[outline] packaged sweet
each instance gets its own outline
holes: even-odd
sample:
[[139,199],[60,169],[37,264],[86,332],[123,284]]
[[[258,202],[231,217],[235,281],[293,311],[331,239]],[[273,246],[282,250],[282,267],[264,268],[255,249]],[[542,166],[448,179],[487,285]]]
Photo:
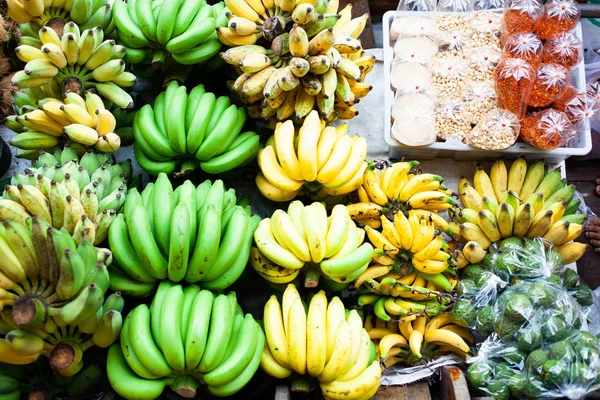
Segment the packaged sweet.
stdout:
[[472,81],[492,81],[494,71],[500,59],[500,54],[494,47],[487,46],[470,50],[467,52],[469,60],[469,69],[468,78]]
[[397,40],[394,46],[395,62],[402,63],[402,62],[415,63],[426,65],[430,64],[432,59],[438,52],[438,46],[432,39],[425,37],[408,37],[406,38],[401,38]]
[[580,19],[581,14],[578,1],[572,0],[549,0],[544,6],[543,12],[535,25],[534,32],[543,40],[547,40],[561,33],[572,31],[576,26]]
[[528,106],[533,107],[543,107],[548,106],[561,96],[567,88],[569,81],[569,71],[563,66],[559,64],[551,64],[545,63],[540,65],[537,71],[536,79],[530,93],[528,100]]
[[433,58],[432,69],[434,84],[434,91],[436,96],[439,101],[443,101],[448,98],[452,99],[463,93],[466,87],[466,80],[469,70],[468,61],[462,55],[444,55],[446,56]]
[[580,123],[583,118],[583,114],[585,113],[587,98],[586,93],[578,92],[572,85],[568,85],[563,94],[553,102],[551,107],[556,110],[564,112],[574,126]]
[[474,11],[475,3],[474,5],[474,0],[439,0],[437,8],[438,11],[457,12],[470,12]]
[[536,72],[530,63],[520,58],[504,58],[499,63],[494,74],[496,91],[498,98],[498,103],[500,107],[509,111],[521,118],[525,115],[527,101],[536,76]]
[[523,140],[531,145],[542,149],[549,150],[564,146],[568,141],[575,134],[575,130],[571,122],[565,113],[550,108],[542,111],[525,116],[521,121],[521,129],[520,136]]
[[472,128],[466,106],[464,102],[457,100],[448,100],[437,105],[434,116],[435,118],[435,126],[438,139],[445,141],[451,139],[456,139],[462,141],[470,134]]
[[423,93],[430,93],[432,88],[432,77],[431,70],[427,67],[421,64],[398,63],[392,68],[391,77],[391,87],[401,95],[405,95]]
[[394,122],[392,129],[392,135],[394,139],[400,143],[410,146],[421,146],[433,143],[436,139],[436,135],[434,123],[434,109],[435,105],[432,99],[424,94],[415,94],[406,96],[397,96],[393,106],[392,115]]
[[542,41],[534,34],[530,33],[515,33],[508,36],[503,47],[503,56],[509,58],[520,58],[531,64],[532,66],[536,67],[541,61],[543,49]]
[[504,30],[509,34],[521,32],[526,33],[533,32],[536,22],[543,10],[543,5],[541,1],[537,0],[508,0],[504,2],[504,16],[503,18]]
[[496,150],[505,149],[513,145],[517,140],[519,133],[519,120],[515,114],[507,110],[496,108],[488,112],[478,123],[466,137],[465,143],[475,147],[487,150]]
[[398,17],[393,22],[390,31],[390,40],[394,41],[400,38],[409,37],[421,37],[436,38],[438,29],[435,22],[432,18],[428,18],[417,16],[407,16],[405,17]]
[[463,30],[458,29],[453,31],[443,31],[439,36],[439,40],[441,44],[446,50],[451,51],[455,51],[459,52],[468,47],[472,44],[471,32]]
[[453,13],[445,13],[435,18],[435,22],[438,29],[444,32],[450,32],[459,30],[466,31],[469,29],[469,22],[468,18],[462,15]]
[[498,106],[497,98],[494,86],[493,81],[475,81],[471,80],[467,82],[467,86],[464,98],[471,124],[475,125],[490,111]]
[[436,11],[437,5],[437,0],[400,0],[397,7],[397,11],[412,11],[427,12],[431,12]]
[[543,52],[542,58],[544,63],[550,63],[559,64],[570,70],[574,68],[583,58],[583,43],[571,32],[565,32],[557,35],[546,41]]

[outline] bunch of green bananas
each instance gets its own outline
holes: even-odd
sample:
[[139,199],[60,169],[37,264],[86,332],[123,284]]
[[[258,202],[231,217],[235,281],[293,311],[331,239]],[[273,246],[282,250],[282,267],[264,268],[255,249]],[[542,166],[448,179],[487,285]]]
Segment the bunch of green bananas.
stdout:
[[41,43],[37,43],[37,32],[43,25],[61,31],[66,23],[72,21],[80,26],[82,30],[94,28],[99,26],[109,35],[114,29],[114,22],[112,16],[112,1],[104,0],[7,0],[7,15],[18,23],[21,34],[21,43],[41,47]]
[[256,247],[252,249],[250,261],[255,271],[269,282],[280,284],[292,282],[302,270],[305,275],[304,286],[309,287],[317,287],[320,275],[339,283],[348,284],[356,279],[368,268],[373,252],[373,245],[363,242],[366,233],[351,220],[344,205],[339,204],[334,207],[329,218],[324,204],[316,202],[306,206],[301,202],[296,200],[289,204],[288,211],[276,210],[270,218],[263,219],[254,233],[254,239]]
[[227,22],[225,15],[226,11],[223,1],[210,6],[205,0],[147,0],[133,1],[116,0],[113,4],[114,8],[115,22],[119,39],[127,48],[128,56],[132,63],[139,63],[145,60],[152,60],[152,65],[158,67],[173,60],[177,63],[185,65],[194,65],[204,63],[219,52],[221,45],[216,35],[215,26],[226,26]]
[[105,376],[104,365],[97,363],[88,365],[75,375],[70,377],[54,374],[47,359],[42,357],[35,362],[23,366],[10,364],[0,363],[0,399],[5,400],[19,400],[22,394],[28,394],[32,398],[49,399],[64,393],[72,397],[76,397],[88,395],[95,393]]
[[33,214],[56,229],[64,228],[78,244],[84,239],[95,245],[102,243],[108,234],[108,229],[115,217],[116,213],[124,203],[127,193],[127,183],[131,178],[132,167],[129,160],[124,163],[114,163],[114,159],[102,154],[86,153],[77,164],[77,153],[70,147],[66,147],[54,155],[44,152],[34,164],[39,168],[26,169],[24,174],[15,174],[11,179],[11,184],[5,186],[3,195],[0,199],[0,220],[7,220],[26,227],[30,226],[30,219]]
[[33,363],[42,355],[48,357],[52,368],[61,376],[72,376],[81,371],[83,364],[82,356],[85,351],[94,345],[103,348],[111,346],[119,337],[123,323],[121,313],[125,303],[119,293],[115,293],[107,297],[105,302],[102,288],[94,283],[90,283],[81,290],[78,296],[54,314],[50,313],[42,324],[37,326],[27,327],[20,326],[12,315],[5,310],[0,314],[2,318],[2,331],[6,331],[6,337],[0,340],[0,362],[23,365]]
[[[364,54],[359,38],[370,15],[366,14],[351,20],[351,4],[337,14],[339,2],[327,0],[295,2],[283,0],[280,5],[272,1],[225,0],[226,4],[233,14],[229,16],[228,28],[217,28],[218,37],[223,44],[233,47],[221,55],[241,75],[231,85],[231,90],[244,103],[249,105],[250,117],[267,119],[272,127],[276,122],[292,118],[298,123],[314,109],[318,110],[321,117],[329,122],[339,119],[350,119],[359,114],[353,106],[373,88],[364,83],[366,74],[372,70],[376,58]],[[261,39],[267,40],[267,48],[258,44]]]
[[561,172],[559,168],[546,172],[547,168],[542,160],[528,166],[526,160],[521,157],[514,161],[508,170],[503,160],[499,160],[494,163],[488,176],[481,164],[477,166],[474,175],[473,185],[464,177],[459,183],[458,192],[464,207],[463,209],[452,209],[450,213],[455,222],[460,225],[455,229],[460,239],[466,242],[461,257],[472,263],[478,263],[486,256],[488,248],[494,243],[508,237],[527,238],[532,239],[540,236],[558,249],[567,264],[576,261],[582,256],[586,249],[584,244],[573,242],[582,232],[585,216],[577,213],[580,201],[574,195],[575,187],[567,184],[566,179],[561,179]]
[[84,148],[94,147],[98,150],[104,152],[114,152],[121,146],[121,138],[115,133],[117,122],[114,116],[105,106],[101,98],[92,92],[86,91],[85,99],[76,93],[66,93],[63,101],[52,98],[47,98],[36,102],[39,108],[32,106],[24,106],[25,109],[33,108],[17,116],[12,116],[8,118],[13,129],[20,134],[10,141],[12,145],[24,151],[19,155],[31,159],[42,150],[49,151],[57,147],[65,141],[73,142],[79,144]]
[[143,107],[136,113],[133,127],[135,139],[135,156],[141,167],[150,175],[171,174],[181,162],[181,173],[185,173],[199,165],[201,169],[210,174],[222,173],[247,164],[255,158],[260,148],[259,137],[254,131],[241,132],[246,120],[246,110],[230,103],[229,96],[216,97],[213,93],[206,92],[203,85],[195,86],[188,95],[186,86],[180,86],[176,81],[172,81],[164,92],[158,95],[153,106],[147,105]]
[[254,375],[259,366],[265,342],[265,337],[262,329],[250,314],[245,315],[238,304],[235,292],[216,295],[195,285],[182,286],[164,280],[160,285],[150,307],[143,304],[132,310],[125,319],[120,344],[113,345],[109,351],[107,364],[108,378],[114,390],[122,397],[133,400],[158,398],[167,385],[181,397],[193,398],[201,384],[207,385],[211,394],[221,397],[230,396],[242,389]]
[[120,271],[111,272],[111,289],[135,296],[143,296],[153,293],[157,280],[168,279],[175,282],[184,280],[191,283],[201,282],[204,288],[212,290],[223,290],[235,282],[243,272],[248,261],[253,234],[260,218],[252,215],[250,206],[241,202],[236,205],[237,200],[234,188],[226,191],[221,179],[212,183],[208,180],[196,187],[190,181],[186,181],[174,190],[166,174],[160,174],[154,184],[149,184],[140,195],[135,188],[131,190],[124,205],[124,213],[117,216],[109,231],[109,243]]
[[12,79],[12,84],[22,89],[50,85],[48,92],[58,92],[62,95],[72,91],[78,93],[85,89],[94,88],[99,95],[111,101],[120,108],[131,108],[133,104],[132,97],[121,88],[134,86],[137,78],[132,73],[125,71],[126,64],[123,58],[126,52],[125,47],[116,44],[114,40],[104,40],[104,32],[100,26],[82,31],[77,24],[70,22],[65,25],[61,39],[52,28],[42,27],[38,32],[41,48],[29,45],[20,45],[14,49],[19,59],[26,63],[24,70],[16,72]]

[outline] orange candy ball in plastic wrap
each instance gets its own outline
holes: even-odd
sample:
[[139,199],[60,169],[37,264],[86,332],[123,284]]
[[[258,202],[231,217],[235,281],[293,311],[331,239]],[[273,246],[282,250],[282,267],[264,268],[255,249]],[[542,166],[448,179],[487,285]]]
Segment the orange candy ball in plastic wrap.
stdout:
[[530,63],[534,68],[541,62],[543,49],[542,41],[534,34],[530,33],[516,33],[509,36],[503,46],[502,55],[508,58],[518,58]]
[[533,32],[536,21],[541,14],[543,9],[543,4],[538,0],[507,0],[504,4],[504,14],[503,23],[505,31],[510,34],[520,32]]
[[519,58],[504,58],[499,63],[494,73],[496,93],[498,98],[498,103],[500,107],[509,111],[521,118],[524,116],[529,95],[536,77],[536,72],[529,62]]
[[564,146],[567,142],[575,133],[574,127],[565,113],[552,109],[548,109],[525,116],[521,121],[521,127],[520,136],[523,140],[531,145],[542,149],[549,150]]
[[574,29],[579,21],[581,15],[578,2],[574,0],[550,0],[544,5],[544,9],[542,14],[536,23],[534,31],[542,40],[547,40],[561,33],[570,31]]
[[528,99],[528,106],[537,108],[538,107],[544,107],[548,106],[562,95],[568,86],[569,72],[566,68],[558,64],[541,64],[537,71],[537,76]]
[[574,68],[583,58],[583,46],[581,40],[576,37],[572,32],[566,32],[557,35],[545,42],[542,57],[544,63],[550,63],[559,64],[570,70]]

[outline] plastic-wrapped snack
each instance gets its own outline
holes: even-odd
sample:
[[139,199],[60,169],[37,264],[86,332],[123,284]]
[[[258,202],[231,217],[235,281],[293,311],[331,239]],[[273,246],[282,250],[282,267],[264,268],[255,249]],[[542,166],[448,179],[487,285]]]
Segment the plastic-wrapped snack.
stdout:
[[436,105],[435,116],[435,127],[438,138],[444,141],[451,139],[457,139],[463,142],[472,130],[469,116],[466,109],[466,105],[464,102],[457,100],[450,100]]
[[529,33],[516,33],[509,36],[503,46],[503,56],[509,58],[519,58],[529,63],[535,68],[540,63],[542,58],[543,46],[541,41],[535,34]]
[[501,54],[500,38],[499,34],[495,32],[474,32],[470,34],[470,39],[467,43],[469,50],[477,51],[483,48],[493,48],[496,53]]
[[591,120],[596,118],[598,114],[600,105],[596,98],[587,93],[578,92],[573,86],[569,85],[562,96],[555,101],[552,105],[552,108],[565,113],[570,121],[578,131],[579,130],[588,128]]
[[466,137],[465,142],[471,146],[487,150],[496,150],[508,148],[514,144],[518,138],[519,126],[519,120],[515,114],[506,110],[497,108],[488,112],[479,122]]
[[600,81],[599,81],[586,85],[586,91],[587,95],[594,98],[599,102],[600,102]]
[[535,80],[536,72],[530,63],[520,58],[504,58],[499,63],[494,74],[496,91],[498,98],[498,103],[500,107],[512,112],[520,118],[524,116],[526,110],[527,100]]
[[390,40],[394,41],[400,38],[409,37],[427,37],[433,39],[438,35],[438,29],[435,21],[431,18],[416,16],[407,16],[405,17],[398,17],[393,22],[390,31]]
[[444,48],[448,51],[455,52],[459,52],[468,47],[472,47],[471,31],[459,30],[452,31],[445,31],[439,34],[439,40],[443,48]]
[[548,109],[525,116],[521,121],[521,128],[520,137],[526,142],[534,146],[542,149],[549,150],[564,146],[575,133],[574,127],[565,113],[552,109]]
[[573,30],[579,21],[581,15],[578,2],[574,0],[549,0],[545,5],[542,13],[535,26],[534,32],[543,40],[547,40],[563,32],[568,32]]
[[469,68],[467,60],[462,56],[444,56],[434,58],[432,65],[432,69],[434,85],[434,91],[438,101],[443,101],[447,99],[453,99],[460,98],[466,87],[466,78],[468,74]]
[[450,32],[459,30],[466,31],[469,29],[469,22],[467,17],[461,15],[455,14],[447,13],[439,16],[435,18],[435,22],[439,30],[446,32]]
[[468,78],[472,81],[493,81],[495,68],[500,60],[500,53],[493,47],[488,46],[484,47],[471,49],[467,52],[469,60],[469,69]]
[[543,63],[538,69],[536,79],[530,93],[528,100],[528,106],[533,107],[543,107],[548,106],[551,104],[563,94],[567,87],[569,82],[569,71],[563,66],[559,64],[549,64]]
[[392,115],[394,122],[392,129],[392,137],[400,143],[410,146],[421,146],[433,143],[436,139],[436,135],[434,121],[434,101],[425,94],[416,94],[407,96],[397,96],[393,106]]
[[397,63],[401,62],[418,63],[425,65],[430,64],[433,58],[438,52],[438,46],[432,39],[425,37],[410,37],[408,38],[402,38],[397,40],[394,46],[394,51],[395,57],[394,62]]
[[490,111],[498,106],[496,94],[494,87],[493,81],[468,81],[466,92],[464,97],[467,107],[467,111],[470,117],[470,122],[475,125]]
[[[498,13],[494,12],[484,11],[478,11],[473,14],[470,21],[469,26],[473,31],[478,32],[486,32],[499,34],[502,29],[502,15]],[[500,6],[496,8],[502,8],[504,2],[498,2]],[[491,2],[488,0],[483,0],[480,2]],[[492,0],[493,3],[496,0]]]
[[536,22],[543,10],[543,3],[539,0],[506,0],[504,3],[504,15],[503,20],[504,30],[509,34],[520,32],[526,33],[529,32],[533,32]]
[[474,0],[439,0],[438,2],[437,11],[456,12],[470,12],[474,11]]
[[574,68],[583,58],[583,46],[581,40],[576,37],[572,32],[567,32],[558,34],[558,35],[546,41],[543,52],[543,62],[559,64],[570,70]]
[[431,12],[436,11],[437,5],[437,0],[400,0],[398,4],[397,11],[412,11],[427,12]]
[[500,0],[475,0],[475,4],[474,7],[476,11],[491,10],[502,9],[504,1]]
[[391,77],[391,87],[400,95],[405,95],[423,93],[427,94],[431,92],[432,86],[432,76],[430,68],[418,63],[398,63],[392,68]]

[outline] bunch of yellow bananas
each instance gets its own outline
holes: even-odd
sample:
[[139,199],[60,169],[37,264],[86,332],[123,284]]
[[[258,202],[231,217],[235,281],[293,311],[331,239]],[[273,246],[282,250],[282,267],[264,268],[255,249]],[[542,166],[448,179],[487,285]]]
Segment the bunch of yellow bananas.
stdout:
[[131,108],[133,104],[132,97],[123,89],[135,85],[136,77],[131,72],[125,71],[126,64],[123,58],[126,52],[125,46],[117,45],[114,40],[105,39],[105,33],[100,26],[81,31],[79,25],[69,22],[64,27],[64,31],[61,38],[53,29],[45,26],[41,28],[37,34],[39,46],[22,44],[14,49],[18,58],[26,64],[23,70],[16,72],[12,78],[12,84],[22,89],[26,88],[41,87],[47,85],[51,87],[50,92],[58,93],[62,95],[71,92],[79,93],[85,89],[94,88],[99,95],[111,101],[120,108]]
[[367,166],[364,161],[367,154],[367,144],[366,139],[357,135],[351,136],[347,135],[348,126],[344,124],[337,128],[326,126],[324,121],[320,120],[317,111],[311,111],[297,133],[291,120],[277,124],[274,135],[267,140],[266,147],[258,152],[258,164],[261,171],[256,178],[256,184],[263,195],[273,201],[288,201],[294,198],[302,191],[309,195],[317,194],[323,196],[348,194],[357,189],[362,183],[363,173]]
[[[367,73],[371,71],[375,62],[375,57],[366,55],[358,38],[366,26],[369,14],[351,19],[352,6],[348,5],[337,14],[339,0],[310,0],[306,1],[272,0],[226,0],[226,5],[232,12],[229,16],[228,28],[217,28],[217,34],[222,43],[233,48],[222,54],[224,60],[235,67],[240,76],[231,86],[232,91],[237,94],[242,102],[249,105],[249,113],[252,117],[269,120],[272,124],[290,118],[300,121],[313,109],[318,109],[323,119],[329,121],[352,118],[359,113],[353,106],[373,88],[364,82]],[[270,48],[254,44],[263,39],[270,43]]]
[[304,307],[300,295],[294,285],[288,285],[280,304],[276,296],[271,296],[264,309],[264,325],[266,340],[260,364],[262,369],[268,374],[277,378],[286,378],[294,372],[303,375],[307,374],[318,379],[324,396],[330,399],[364,399],[373,397],[380,386],[381,368],[373,350],[373,345],[357,311],[353,310],[347,313],[341,300],[337,297],[328,302],[325,292],[321,290],[311,299],[307,312]]
[[469,263],[478,263],[484,258],[491,244],[511,236],[530,239],[541,237],[557,248],[567,263],[574,262],[582,256],[586,249],[585,245],[573,242],[581,233],[585,216],[576,213],[580,202],[574,195],[575,187],[567,184],[566,179],[561,179],[560,169],[556,169],[546,172],[546,167],[543,161],[539,161],[529,166],[524,158],[519,158],[513,162],[508,170],[503,160],[499,160],[494,163],[488,176],[481,165],[476,166],[472,185],[465,177],[459,183],[458,192],[464,206],[463,210],[453,209],[449,212],[457,225],[453,225],[455,230],[460,232],[459,236],[466,242],[461,254]]
[[85,92],[85,99],[77,93],[67,93],[63,101],[52,98],[48,98],[38,101],[39,108],[15,117],[14,121],[20,126],[12,125],[19,133],[10,143],[16,147],[30,153],[32,157],[41,150],[52,151],[63,143],[68,142],[80,144],[85,148],[93,147],[102,152],[113,152],[119,148],[121,143],[120,137],[115,133],[116,120],[112,113],[106,109],[102,100],[98,95],[90,92]]
[[474,338],[468,329],[454,324],[450,313],[441,313],[430,319],[424,316],[412,316],[404,318],[397,322],[385,322],[371,315],[366,315],[364,327],[368,333],[370,338],[376,342],[377,357],[385,368],[389,368],[396,364],[401,363],[410,365],[421,359],[428,360],[437,358],[443,355],[453,353],[465,358],[470,352],[470,345],[474,345]]
[[287,212],[277,209],[272,217],[263,219],[254,233],[254,237],[256,248],[252,248],[250,260],[252,267],[264,278],[270,282],[279,284],[292,282],[303,268],[305,275],[305,286],[310,287],[317,286],[320,273],[335,282],[348,283],[359,277],[368,268],[374,250],[370,243],[363,243],[365,231],[356,226],[349,216],[345,206],[339,204],[334,207],[329,218],[323,203],[316,202],[306,206],[297,200],[290,203]]
[[21,34],[20,42],[23,44],[36,45],[37,33],[41,26],[47,26],[61,32],[65,24],[71,21],[79,25],[82,30],[94,28],[100,25],[107,34],[113,33],[115,25],[112,16],[112,1],[104,0],[98,0],[92,1],[81,0],[6,0],[8,16],[18,23]]
[[[441,176],[428,173],[415,173],[411,170],[419,165],[419,161],[407,161],[403,162],[397,162],[386,168],[377,162],[371,163],[364,173],[363,182],[357,193],[359,202],[349,207],[352,218],[376,229],[381,227],[380,216],[389,211],[396,212],[397,210],[414,209],[432,211],[431,216],[439,229],[451,235],[453,232],[443,218],[439,216],[434,212],[450,209],[456,202],[451,196],[452,192],[443,185],[443,180]],[[379,168],[383,168],[380,174]]]

